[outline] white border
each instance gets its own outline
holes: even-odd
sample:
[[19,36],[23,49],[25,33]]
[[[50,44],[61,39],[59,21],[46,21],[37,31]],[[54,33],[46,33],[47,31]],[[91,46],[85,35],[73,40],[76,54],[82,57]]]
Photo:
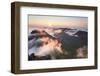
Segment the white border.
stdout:
[[[20,68],[21,70],[34,69],[52,68],[68,67],[83,66],[87,66],[94,65],[94,11],[78,10],[71,9],[73,10],[67,9],[63,9],[47,8],[31,7],[21,7],[20,10],[20,32],[21,30],[20,35]],[[27,26],[28,22],[28,17],[27,15],[29,14],[33,14],[48,15],[53,15],[68,16],[75,16],[88,17],[88,58],[84,59],[74,59],[58,60],[50,60],[46,61],[48,60],[38,61],[28,61],[28,46],[27,48],[28,44],[27,45],[28,41],[28,36],[27,38],[28,30],[28,24]]]

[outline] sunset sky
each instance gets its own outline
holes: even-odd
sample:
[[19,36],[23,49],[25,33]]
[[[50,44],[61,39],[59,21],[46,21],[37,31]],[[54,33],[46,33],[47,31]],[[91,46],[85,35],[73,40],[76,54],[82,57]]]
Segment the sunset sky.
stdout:
[[88,18],[86,17],[79,17],[65,16],[52,16],[38,15],[30,15],[28,16],[29,20],[28,21],[29,25],[29,29],[33,28],[34,26],[38,27],[42,26],[40,27],[53,27],[58,28],[56,27],[60,28],[58,27],[69,28],[82,28],[87,29],[88,22]]

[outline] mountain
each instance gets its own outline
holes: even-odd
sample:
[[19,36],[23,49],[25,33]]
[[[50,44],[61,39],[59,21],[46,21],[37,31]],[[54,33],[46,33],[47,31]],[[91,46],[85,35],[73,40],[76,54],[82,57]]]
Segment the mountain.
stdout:
[[[45,37],[49,37],[51,39],[55,40],[55,39],[59,41],[60,41],[61,45],[62,43],[61,48],[62,48],[64,53],[69,53],[67,54],[59,54],[59,52],[57,56],[57,52],[55,55],[57,60],[58,57],[58,59],[63,58],[63,59],[66,58],[64,59],[71,58],[75,58],[76,56],[75,57],[76,53],[76,50],[85,46],[87,46],[88,36],[87,38],[88,34],[87,31],[78,30],[78,29],[63,28],[58,28],[60,29],[55,29],[51,32],[49,32],[53,34],[48,34],[50,33],[44,30],[41,31],[37,30],[33,30],[29,36],[28,35],[29,54],[29,60],[32,60],[32,57],[34,57],[33,60],[43,60],[50,59],[52,58],[50,54],[43,56],[35,56],[35,54],[38,50],[39,47],[43,47],[42,46],[44,42],[40,40],[42,39],[41,38]],[[59,30],[63,30],[59,32],[56,31]],[[51,49],[50,46],[49,49]],[[85,51],[87,51],[86,49]]]
[[55,34],[55,37],[59,39],[62,43],[62,47],[65,51],[69,52],[69,55],[74,56],[76,52],[77,49],[84,46],[87,46],[88,39],[87,35],[88,37],[88,33],[85,31],[83,31],[75,29],[74,31],[72,30],[67,30],[66,32],[66,30],[58,34]]
[[[58,54],[59,56],[62,52],[60,45],[59,39],[58,41],[55,37],[54,37],[46,32],[47,31],[41,30],[43,31],[36,30],[38,31],[37,33],[35,29],[35,33],[34,31],[30,34],[32,34],[31,39],[28,39],[28,46],[29,52],[28,50],[29,58],[30,60],[32,56],[36,57],[34,58],[40,60],[44,58],[44,59],[48,59],[48,57],[53,58],[53,59],[58,58]],[[32,37],[33,35],[33,39]]]

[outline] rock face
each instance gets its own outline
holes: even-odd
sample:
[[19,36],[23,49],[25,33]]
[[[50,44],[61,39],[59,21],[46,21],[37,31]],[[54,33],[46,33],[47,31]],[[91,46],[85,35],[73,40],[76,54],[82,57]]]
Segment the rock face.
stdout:
[[[69,30],[73,30],[74,29],[63,28],[65,29],[59,28],[61,29],[57,29],[53,30],[52,34],[54,35],[49,34],[47,31],[43,30],[33,30],[29,36],[28,37],[28,56],[29,54],[28,59],[31,60],[46,60],[50,59],[48,60],[53,59],[68,59],[79,58],[83,58],[87,57],[87,32],[85,31],[80,31],[82,30],[76,31],[74,32],[76,33],[71,33],[71,35]],[[67,30],[67,34],[66,32]],[[60,31],[57,31],[58,30]]]

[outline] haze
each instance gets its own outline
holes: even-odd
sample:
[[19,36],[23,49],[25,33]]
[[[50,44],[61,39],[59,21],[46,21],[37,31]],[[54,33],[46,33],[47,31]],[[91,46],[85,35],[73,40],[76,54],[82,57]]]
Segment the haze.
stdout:
[[78,28],[87,29],[88,22],[88,18],[86,17],[81,17],[67,16],[52,16],[38,15],[29,15],[28,17],[29,21],[28,19],[29,27],[29,29],[31,29],[35,27],[48,27],[61,28]]

